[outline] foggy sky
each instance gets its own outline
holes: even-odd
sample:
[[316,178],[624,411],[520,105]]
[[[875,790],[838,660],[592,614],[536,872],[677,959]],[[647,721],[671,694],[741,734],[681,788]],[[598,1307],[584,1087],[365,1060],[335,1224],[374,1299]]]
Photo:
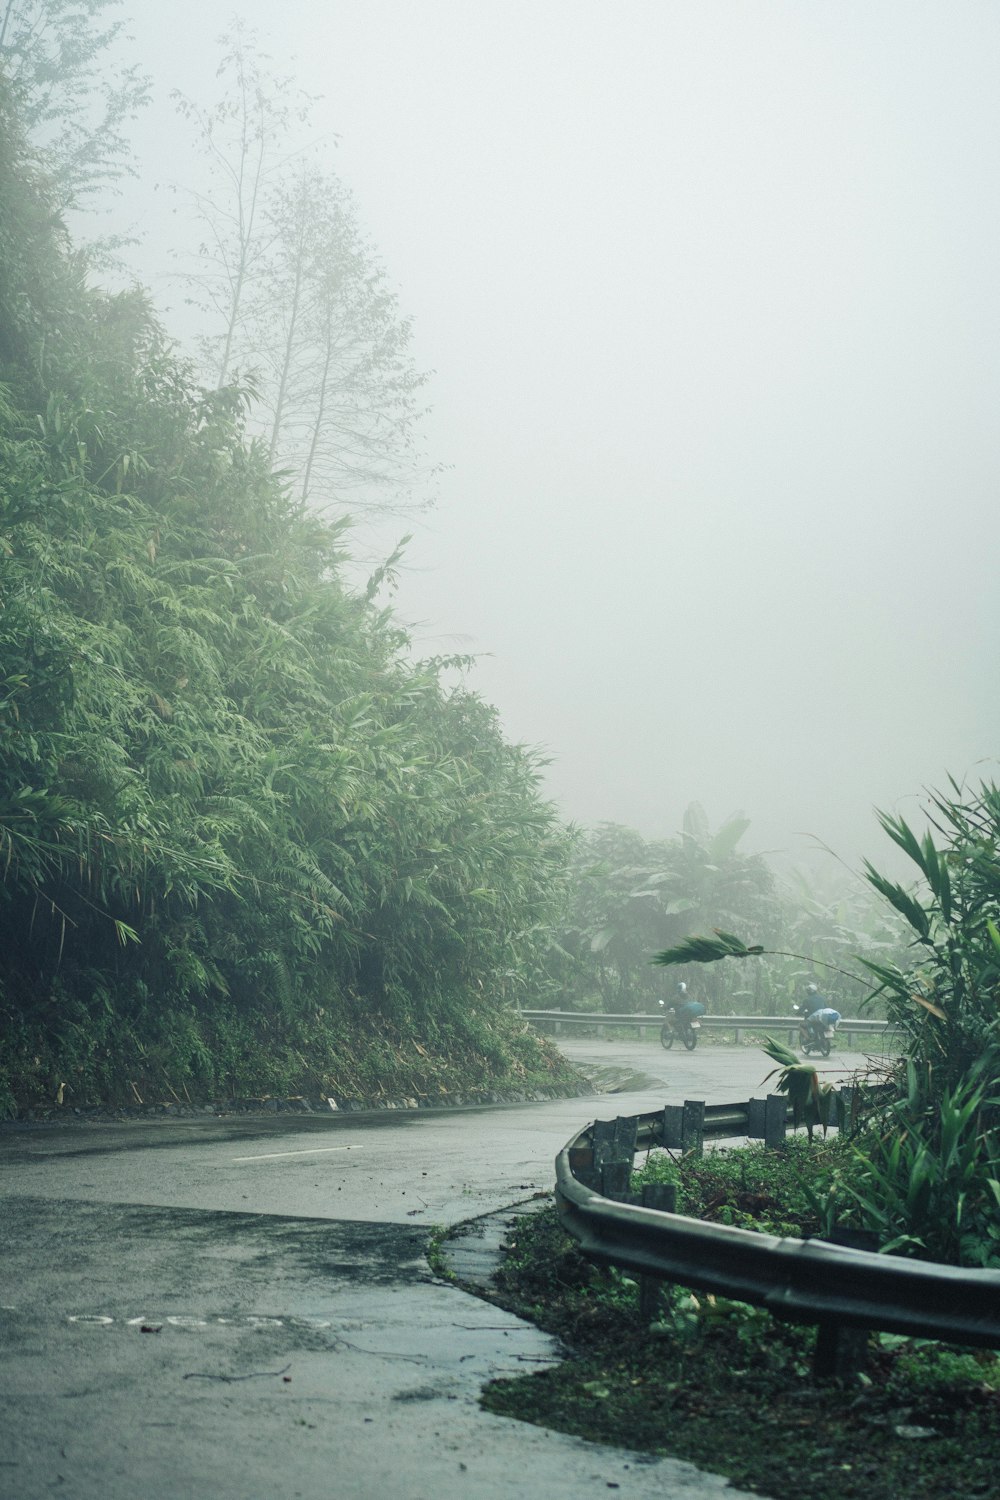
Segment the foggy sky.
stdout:
[[[349,186],[416,330],[417,363],[432,370],[427,441],[433,457],[447,464],[436,510],[412,541],[396,601],[424,653],[481,652],[471,685],[499,708],[508,736],[548,750],[547,790],[570,820],[624,822],[651,838],[674,834],[689,801],[702,801],[715,825],[739,808],[753,821],[746,845],[804,860],[815,836],[849,860],[884,853],[873,806],[916,817],[924,787],[996,775],[1000,722],[996,685],[1000,166],[1000,10],[974,0],[718,4],[703,0],[296,0],[237,6],[280,65],[290,58],[331,138],[328,159]],[[210,99],[230,0],[125,0],[138,55],[154,76],[156,101],[136,132],[144,178],[117,208],[148,234],[136,263],[167,304],[181,300],[162,280],[167,242],[194,236],[161,186],[197,172],[168,89]]]

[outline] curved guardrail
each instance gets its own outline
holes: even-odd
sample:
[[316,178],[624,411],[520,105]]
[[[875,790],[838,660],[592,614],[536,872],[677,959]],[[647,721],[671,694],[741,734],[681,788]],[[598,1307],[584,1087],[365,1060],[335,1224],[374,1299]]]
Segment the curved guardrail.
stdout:
[[[586,1181],[613,1162],[630,1164],[636,1145],[670,1144],[665,1110],[614,1122],[591,1122],[565,1146],[556,1159],[556,1202],[563,1224],[589,1257],[633,1272],[761,1306],[783,1319],[820,1324],[821,1329],[841,1325],[991,1348],[1000,1347],[1000,1271],[971,1270],[897,1258],[812,1240],[794,1240],[713,1224],[639,1204],[612,1200]],[[704,1106],[705,1135],[735,1134],[732,1127],[749,1105]]]

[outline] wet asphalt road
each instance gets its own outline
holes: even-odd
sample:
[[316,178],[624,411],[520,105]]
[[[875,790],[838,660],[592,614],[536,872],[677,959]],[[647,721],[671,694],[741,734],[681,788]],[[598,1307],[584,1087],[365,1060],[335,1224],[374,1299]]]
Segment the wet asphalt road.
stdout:
[[424,1256],[431,1226],[466,1221],[552,1187],[554,1154],[588,1120],[696,1097],[715,1103],[761,1095],[769,1061],[756,1051],[706,1047],[689,1056],[641,1043],[565,1042],[565,1052],[600,1069],[604,1082],[626,1083],[626,1092],[524,1106],[456,1111],[0,1127],[0,1334],[5,1354],[0,1401],[0,1498],[7,1500],[59,1495],[75,1500],[181,1500],[194,1495],[230,1500],[333,1496],[346,1500],[489,1500],[506,1497],[668,1496],[697,1500],[737,1492],[683,1464],[589,1444],[483,1413],[475,1402],[484,1380],[544,1366],[556,1352],[545,1335],[432,1276]]

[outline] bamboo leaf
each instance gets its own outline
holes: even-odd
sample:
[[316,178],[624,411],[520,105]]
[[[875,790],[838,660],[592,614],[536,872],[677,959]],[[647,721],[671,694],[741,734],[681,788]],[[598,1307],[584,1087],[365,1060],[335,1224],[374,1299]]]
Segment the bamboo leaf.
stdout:
[[918,994],[912,994],[910,998],[916,1004],[932,1014],[939,1019],[946,1021],[948,1016],[942,1009]]
[[651,960],[653,964],[667,966],[691,963],[710,963],[729,957],[747,957],[762,954],[764,950],[761,945],[748,946],[740,938],[716,928],[715,937],[690,936],[674,947],[655,954]]

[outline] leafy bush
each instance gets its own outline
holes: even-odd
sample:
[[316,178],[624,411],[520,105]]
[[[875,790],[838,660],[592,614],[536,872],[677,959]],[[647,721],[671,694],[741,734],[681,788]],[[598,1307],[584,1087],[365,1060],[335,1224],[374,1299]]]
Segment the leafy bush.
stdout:
[[1000,789],[984,783],[975,796],[964,795],[953,783],[953,796],[935,795],[931,809],[932,828],[944,837],[939,850],[931,830],[920,840],[903,820],[882,815],[882,827],[917,867],[918,885],[911,890],[867,867],[869,882],[903,916],[910,929],[914,960],[904,966],[869,963],[892,1020],[907,1033],[907,1054],[916,1069],[913,1085],[930,1108],[943,1090],[981,1081],[990,1085],[1000,1074]]
[[[982,1127],[987,1105],[985,1088],[968,1082],[942,1094],[933,1117],[922,1108],[916,1087],[887,1113],[883,1124],[867,1128],[854,1145],[851,1164],[841,1183],[842,1197],[858,1205],[864,1227],[876,1234],[883,1251],[905,1253],[956,1264],[984,1267],[1000,1265],[1000,1142],[995,1131]],[[916,1084],[917,1072],[912,1063],[907,1067],[911,1084]]]
[[[772,935],[780,927],[781,913],[774,892],[774,877],[761,856],[746,854],[738,847],[749,825],[745,817],[734,816],[713,833],[702,807],[693,803],[687,810],[678,839],[647,841],[631,829],[608,823],[580,833],[573,848],[567,921],[560,931],[560,946],[565,958],[565,984],[577,1004],[624,1012],[653,1008],[662,993],[662,982],[650,966],[650,953],[697,920],[750,922]],[[710,1009],[720,1009],[725,995],[713,976],[698,976],[701,994]]]
[[[906,1053],[894,1070],[896,1089],[854,1145],[851,1160],[827,1186],[822,1218],[830,1226],[848,1214],[876,1237],[884,1250],[979,1266],[1000,1264],[1000,1089],[1000,789],[985,783],[973,797],[952,783],[952,794],[933,797],[930,823],[945,842],[939,850],[931,829],[920,839],[902,819],[882,815],[881,825],[918,868],[919,884],[911,890],[866,864],[867,880],[910,928],[912,961],[899,963],[862,956],[859,960],[878,982],[870,998],[884,1000],[890,1021],[906,1035]],[[727,958],[758,959],[766,949],[718,928],[712,937],[689,937],[654,956],[654,964],[715,963]],[[797,1105],[796,1118],[809,1125],[829,1123],[816,1071],[771,1041],[766,1051],[784,1065],[779,1086]]]
[[678,1187],[677,1211],[691,1217],[783,1236],[801,1237],[822,1232],[819,1199],[844,1157],[844,1143],[836,1138],[817,1151],[804,1138],[790,1135],[781,1151],[768,1150],[756,1143],[734,1149],[715,1149],[699,1159],[689,1155],[679,1162],[670,1152],[654,1151],[633,1179],[637,1192],[647,1183],[672,1182]]
[[907,1057],[897,1071],[898,1095],[860,1143],[857,1172],[846,1185],[887,1247],[968,1265],[1000,1265],[1000,1090],[1000,854],[1000,790],[986,783],[972,796],[953,783],[951,793],[933,797],[930,830],[920,839],[902,819],[882,816],[882,826],[918,869],[919,882],[912,890],[866,866],[870,883],[909,924],[915,958],[907,965],[869,963],[892,1021],[907,1034]]

